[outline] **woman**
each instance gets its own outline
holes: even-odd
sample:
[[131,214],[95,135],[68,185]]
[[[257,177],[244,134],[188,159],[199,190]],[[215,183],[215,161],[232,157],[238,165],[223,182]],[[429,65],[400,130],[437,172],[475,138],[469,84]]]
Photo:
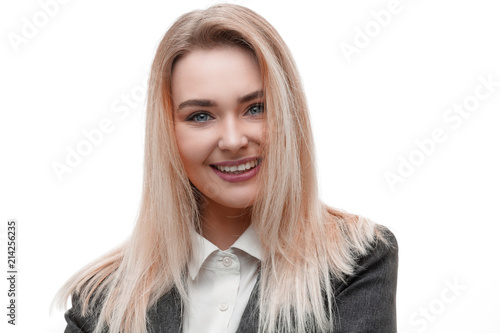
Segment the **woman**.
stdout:
[[66,332],[274,332],[396,332],[395,305],[397,270],[397,242],[390,231],[364,218],[328,207],[320,202],[317,189],[312,137],[304,93],[290,52],[274,28],[258,14],[241,6],[226,4],[184,14],[168,30],[159,46],[152,66],[148,95],[144,182],[141,210],[133,235],[124,244],[74,275],[61,290],[59,298],[63,304],[71,294],[73,306],[66,314],[67,325]]

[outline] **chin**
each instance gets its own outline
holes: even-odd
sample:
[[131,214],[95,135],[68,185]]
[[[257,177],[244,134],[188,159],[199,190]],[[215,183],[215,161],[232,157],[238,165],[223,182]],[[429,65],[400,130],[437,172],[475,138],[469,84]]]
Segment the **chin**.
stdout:
[[250,207],[253,205],[254,200],[236,200],[222,201],[222,200],[217,202],[224,207],[235,209],[242,209]]
[[220,181],[216,181],[212,182],[206,182],[198,189],[208,201],[222,208],[235,209],[243,209],[252,206],[255,201],[256,197],[257,188],[256,184],[246,184],[246,186],[236,185],[238,188],[232,188],[226,184],[220,184]]
[[233,195],[213,197],[209,198],[216,203],[224,207],[232,209],[242,209],[247,208],[252,206],[255,200],[255,195],[241,195],[233,194]]

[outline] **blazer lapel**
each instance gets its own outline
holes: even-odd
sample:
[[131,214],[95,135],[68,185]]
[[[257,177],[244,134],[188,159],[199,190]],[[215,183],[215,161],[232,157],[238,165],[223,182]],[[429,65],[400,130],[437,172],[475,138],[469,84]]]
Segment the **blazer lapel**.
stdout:
[[155,306],[152,307],[148,312],[148,332],[163,333],[182,333],[182,303],[181,298],[176,288],[174,287],[159,299]]
[[238,328],[236,333],[258,333],[259,312],[259,308],[258,304],[259,300],[260,271],[259,271],[256,283],[251,294],[248,302],[243,314]]
[[[182,333],[182,323],[183,319],[182,310],[182,303],[181,298],[176,288],[174,287],[159,299],[155,306],[152,307],[148,312],[148,331],[159,333]],[[237,333],[257,333],[258,329],[259,312],[259,308],[258,304],[259,298],[260,272],[259,272],[256,283],[251,294],[248,302],[243,314],[238,328]]]

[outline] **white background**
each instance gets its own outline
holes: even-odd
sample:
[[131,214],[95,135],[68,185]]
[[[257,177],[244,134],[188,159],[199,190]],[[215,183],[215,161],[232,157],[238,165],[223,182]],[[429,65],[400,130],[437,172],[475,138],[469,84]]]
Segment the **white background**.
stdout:
[[[388,8],[390,1],[234,1],[256,10],[277,28],[293,52],[307,93],[314,128],[322,199],[332,206],[361,214],[389,227],[397,236],[400,248],[398,295],[398,332],[499,332],[500,292],[500,270],[498,266],[499,201],[500,86],[492,87],[493,91],[456,129],[443,119],[446,110],[473,97],[481,76],[500,82],[500,26],[498,2],[485,0],[463,1],[400,0],[398,10],[378,32],[373,14]],[[144,135],[144,99],[139,95],[158,42],[171,23],[182,13],[210,5],[213,1],[67,1],[44,23],[40,1],[1,1],[0,122],[0,213],[2,244],[1,265],[6,272],[6,228],[8,219],[18,220],[18,270],[17,327],[7,326],[7,279],[2,278],[0,304],[1,332],[63,332],[65,325],[62,312],[49,313],[49,305],[56,291],[77,269],[122,242],[130,233],[138,211],[141,190]],[[114,127],[75,168],[58,179],[51,164],[64,163],[68,152],[86,140],[83,131],[95,130],[103,119],[109,119]],[[401,158],[419,157],[415,140],[429,139],[434,128],[442,128],[447,140],[436,145],[405,178],[391,189],[383,174],[397,173]],[[35,20],[40,27],[17,48],[9,39],[15,34],[22,37],[24,25]],[[340,48],[343,42],[354,46],[357,37],[358,52],[347,58]],[[368,45],[359,45],[359,30],[371,28]],[[138,104],[127,107],[124,100],[134,92]],[[129,114],[113,112],[119,106]]]

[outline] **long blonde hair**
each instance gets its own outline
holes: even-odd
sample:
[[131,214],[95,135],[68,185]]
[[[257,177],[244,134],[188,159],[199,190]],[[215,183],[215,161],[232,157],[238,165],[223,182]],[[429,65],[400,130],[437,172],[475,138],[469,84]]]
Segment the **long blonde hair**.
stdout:
[[120,246],[75,274],[61,289],[57,298],[62,306],[72,294],[77,294],[83,315],[93,314],[98,298],[101,308],[95,332],[101,332],[106,326],[110,333],[146,333],[147,311],[160,297],[173,288],[177,289],[183,300],[188,301],[185,283],[186,266],[194,250],[193,236],[200,228],[200,206],[196,191],[190,183],[180,158],[173,130],[171,87],[171,73],[176,59],[196,49],[216,47],[222,45],[235,45],[249,50],[254,56],[261,70],[268,128],[263,146],[263,158],[259,181],[259,194],[251,209],[252,222],[265,251],[261,262],[259,332],[307,332],[314,326],[317,332],[325,332],[334,325],[332,278],[341,279],[353,272],[356,257],[367,253],[378,232],[374,224],[365,218],[328,207],[321,202],[318,194],[313,142],[306,100],[295,63],[288,48],[274,28],[263,18],[248,8],[230,4],[219,4],[204,10],[196,10],[183,15],[168,30],[159,45],[152,66],[148,90],[143,191],[139,216],[132,236]]

